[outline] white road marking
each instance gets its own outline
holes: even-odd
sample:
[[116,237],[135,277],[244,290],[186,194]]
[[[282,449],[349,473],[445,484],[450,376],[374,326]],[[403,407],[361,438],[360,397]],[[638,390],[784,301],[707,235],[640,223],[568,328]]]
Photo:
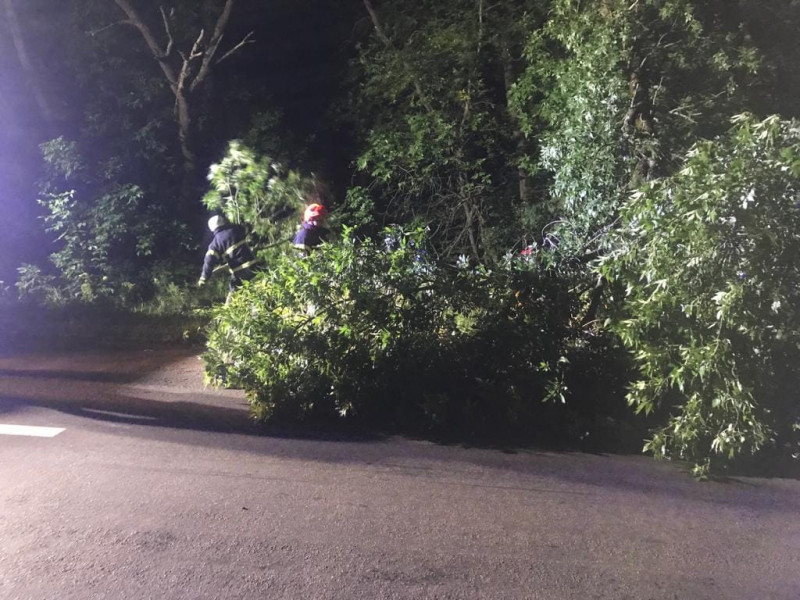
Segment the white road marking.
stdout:
[[33,437],[53,437],[66,430],[64,428],[48,427],[40,427],[16,425],[0,424],[0,435],[32,436]]
[[102,410],[98,409],[90,409],[84,408],[83,411],[89,413],[102,415],[126,419],[149,420],[155,421],[159,419],[156,417],[118,412]]

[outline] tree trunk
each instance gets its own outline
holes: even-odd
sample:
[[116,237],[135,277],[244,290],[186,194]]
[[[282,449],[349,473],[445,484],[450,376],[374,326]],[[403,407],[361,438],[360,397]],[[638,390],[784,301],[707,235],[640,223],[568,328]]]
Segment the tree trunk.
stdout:
[[[506,96],[507,108],[513,130],[512,137],[515,147],[517,157],[521,157],[524,151],[525,137],[519,126],[517,118],[514,116],[509,93],[516,78],[514,71],[514,65],[510,50],[506,47],[502,52],[504,85]],[[518,193],[520,201],[523,205],[530,204],[533,198],[530,180],[530,176],[524,168],[518,166],[517,171]]]
[[187,206],[196,193],[195,182],[197,171],[197,161],[196,154],[193,149],[192,136],[192,116],[188,99],[185,92],[176,97],[176,118],[178,126],[178,135],[183,162],[182,177],[180,191],[180,204]]
[[631,101],[624,120],[624,130],[630,140],[638,160],[632,181],[639,182],[647,181],[656,175],[655,171],[657,164],[657,138],[650,91],[649,75],[640,67],[630,73],[628,82]]
[[198,166],[194,148],[196,129],[193,117],[190,96],[208,80],[214,64],[218,64],[250,41],[251,32],[215,61],[219,46],[236,0],[226,0],[225,4],[217,18],[212,35],[207,38],[204,30],[200,30],[189,52],[176,49],[170,25],[170,17],[160,8],[166,41],[162,45],[146,22],[127,0],[113,0],[128,18],[122,22],[138,30],[153,56],[157,60],[175,98],[175,118],[178,129],[178,140],[183,163],[183,169],[179,200],[180,205],[189,207],[196,196],[195,184]]
[[3,0],[7,21],[17,56],[39,112],[48,129],[52,129],[56,119],[54,112],[46,97],[38,75],[28,53],[13,0]]

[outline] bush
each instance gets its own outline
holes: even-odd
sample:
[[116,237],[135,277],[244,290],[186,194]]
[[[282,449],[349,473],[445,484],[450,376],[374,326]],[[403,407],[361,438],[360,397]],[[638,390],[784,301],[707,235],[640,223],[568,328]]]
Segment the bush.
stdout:
[[58,248],[50,255],[50,266],[27,265],[20,266],[17,287],[19,294],[51,307],[79,304],[100,304],[117,308],[128,307],[148,299],[153,287],[155,256],[163,256],[167,241],[172,248],[189,246],[186,228],[165,218],[163,210],[137,185],[121,181],[119,158],[110,158],[103,162],[88,163],[76,143],[58,137],[42,145],[46,174],[38,202],[47,210],[43,218],[47,233],[52,235]]
[[582,371],[596,358],[591,337],[579,328],[580,301],[570,290],[571,281],[535,257],[506,260],[495,268],[470,267],[464,259],[456,266],[437,265],[425,254],[422,233],[393,230],[382,240],[357,241],[346,235],[341,243],[325,245],[307,259],[284,258],[238,292],[229,305],[216,308],[205,357],[208,375],[213,382],[239,385],[246,390],[254,410],[261,419],[346,418],[382,427],[427,433],[527,439],[564,439],[568,429],[576,438],[585,434],[601,404],[599,400],[584,410],[585,423],[579,423],[567,395],[573,360]]
[[623,224],[614,242],[617,248],[600,266],[601,272],[617,287],[622,306],[610,323],[637,360],[641,371],[627,398],[637,411],[650,412],[665,408],[671,414],[645,447],[657,456],[693,460],[697,474],[705,474],[715,461],[757,451],[769,444],[796,446],[800,415],[796,389],[800,373],[800,214],[800,129],[797,124],[772,117],[760,122],[749,116],[739,116],[728,138],[698,143],[689,153],[683,168],[672,177],[649,184],[631,198],[620,215]]

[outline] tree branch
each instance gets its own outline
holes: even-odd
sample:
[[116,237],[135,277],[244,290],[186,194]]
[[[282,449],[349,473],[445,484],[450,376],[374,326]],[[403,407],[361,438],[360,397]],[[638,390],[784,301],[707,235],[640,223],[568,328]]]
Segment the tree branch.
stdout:
[[198,72],[191,84],[189,89],[192,91],[198,87],[205,79],[209,73],[212,61],[222,39],[224,34],[224,30],[230,17],[235,0],[226,0],[224,7],[216,22],[214,30],[204,53],[202,63]]
[[97,29],[86,31],[85,33],[93,37],[98,34],[108,29],[121,25],[125,25],[134,26],[133,22],[129,20],[123,20],[103,26]]
[[383,28],[376,12],[372,4],[371,0],[363,0],[364,5],[369,14],[376,32],[379,38],[384,44],[388,48],[399,54],[403,64],[412,76],[414,88],[421,102],[428,112],[432,113],[433,109],[423,93],[419,80],[414,74],[414,71],[398,50],[393,45]]
[[250,38],[255,32],[251,31],[235,46],[227,51],[227,52],[214,63],[217,65],[230,56],[245,45],[252,43],[254,43],[254,40],[250,40]]
[[[178,82],[174,69],[164,60],[167,56],[166,51],[162,50],[151,30],[136,11],[127,0],[114,0],[118,7],[127,15],[129,19],[127,23],[136,28],[141,34],[154,57],[158,62],[163,72],[175,93]],[[171,50],[169,43],[167,48]]]
[[[203,56],[204,52],[200,50],[203,39],[205,35],[205,30],[201,29],[197,39],[195,41],[189,54],[179,53],[183,62],[177,84],[177,89],[182,92],[186,87],[186,83],[189,78],[190,68],[194,60]],[[194,87],[194,83],[190,83],[189,86],[190,92]],[[198,80],[195,78],[194,82]]]
[[365,7],[369,14],[376,32],[379,38],[388,47],[392,47],[391,41],[385,33],[379,20],[376,12],[370,0],[363,0]]
[[174,44],[174,40],[171,32],[168,19],[163,7],[159,7],[160,13],[161,13],[164,26],[168,39],[167,47],[164,52],[164,56],[165,58],[170,55]]

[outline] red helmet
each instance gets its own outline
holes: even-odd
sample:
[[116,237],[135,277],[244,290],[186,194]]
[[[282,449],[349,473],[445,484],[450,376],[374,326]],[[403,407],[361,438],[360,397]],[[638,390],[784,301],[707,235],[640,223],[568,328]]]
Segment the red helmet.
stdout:
[[317,219],[326,215],[327,211],[323,205],[318,203],[314,203],[306,207],[304,214],[303,221],[312,221]]

